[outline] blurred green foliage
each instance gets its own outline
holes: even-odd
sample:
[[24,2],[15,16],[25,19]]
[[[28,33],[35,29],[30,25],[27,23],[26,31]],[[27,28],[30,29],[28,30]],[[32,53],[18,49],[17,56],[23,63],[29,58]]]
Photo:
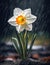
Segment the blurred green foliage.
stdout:
[[34,43],[34,45],[50,45],[50,35],[47,31],[45,34],[44,32],[39,32],[37,35],[36,39]]

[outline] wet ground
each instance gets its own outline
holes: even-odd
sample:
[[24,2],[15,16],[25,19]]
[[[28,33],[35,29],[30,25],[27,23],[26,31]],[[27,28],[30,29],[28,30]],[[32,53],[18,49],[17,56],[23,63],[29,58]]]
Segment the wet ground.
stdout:
[[[5,61],[7,62],[1,62],[0,65],[18,65],[20,64],[17,64],[17,62],[13,63],[15,62],[9,61]],[[32,63],[30,62],[28,65],[46,65],[50,65],[50,63],[44,63],[46,64],[40,63],[34,63],[36,62]],[[21,63],[20,65],[27,65],[26,63]]]
[[[14,48],[12,45],[7,45],[3,43],[0,43],[0,65],[18,65],[18,63],[17,63],[18,61],[17,62],[15,57],[16,57],[16,52]],[[44,47],[43,48],[41,46],[40,47],[38,47],[40,49],[34,50],[34,52],[32,51],[32,53],[31,54],[33,54],[32,57],[34,58],[36,56],[36,58],[39,58],[39,57],[42,58],[42,60],[44,60],[44,61],[46,60],[47,61],[50,60],[50,58],[48,58],[48,55],[50,57],[50,51],[46,49],[44,49]],[[50,63],[45,63],[45,64],[42,63],[33,62],[33,64],[31,64],[29,63],[29,65],[50,65]],[[3,61],[3,59],[5,59],[7,57],[7,58],[12,58],[13,59],[13,61],[10,61],[10,59],[9,59],[9,61]],[[24,64],[23,63],[19,65],[28,65],[24,62]],[[47,58],[44,58],[44,57],[47,57]],[[14,60],[15,60],[15,63]],[[35,54],[35,55],[34,55]],[[48,59],[47,58],[48,58]]]

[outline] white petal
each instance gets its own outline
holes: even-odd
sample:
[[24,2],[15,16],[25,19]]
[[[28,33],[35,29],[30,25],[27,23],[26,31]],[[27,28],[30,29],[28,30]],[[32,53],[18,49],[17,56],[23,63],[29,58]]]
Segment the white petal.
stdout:
[[30,25],[27,25],[25,29],[29,31],[33,30],[32,29],[32,24],[28,24]]
[[23,27],[19,25],[20,26],[16,27],[16,29],[18,32],[19,33],[23,31],[25,29]]
[[22,13],[22,9],[18,8],[15,8],[13,12],[14,16],[17,16],[21,14]]
[[30,8],[23,10],[23,11],[26,17],[28,17],[31,13],[31,9]]
[[14,15],[13,17],[11,17],[8,21],[8,22],[13,21],[17,20],[16,19]]
[[29,17],[27,17],[26,23],[29,24],[30,24],[36,21],[37,17],[31,14]]
[[21,26],[20,28],[20,32],[22,32],[24,29],[25,28]]
[[15,23],[16,19],[14,15],[13,17],[11,17],[8,21],[8,23],[12,25],[13,26],[17,26],[16,21]]

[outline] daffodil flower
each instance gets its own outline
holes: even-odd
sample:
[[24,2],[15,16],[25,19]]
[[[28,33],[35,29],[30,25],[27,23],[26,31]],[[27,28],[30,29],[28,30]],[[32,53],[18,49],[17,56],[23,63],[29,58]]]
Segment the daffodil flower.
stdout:
[[11,24],[11,25],[16,27],[16,29],[19,33],[25,29],[26,30],[31,31],[32,29],[32,23],[36,21],[37,17],[36,16],[31,14],[31,9],[30,8],[23,10],[19,8],[15,8],[13,12],[13,16],[8,20],[8,23]]

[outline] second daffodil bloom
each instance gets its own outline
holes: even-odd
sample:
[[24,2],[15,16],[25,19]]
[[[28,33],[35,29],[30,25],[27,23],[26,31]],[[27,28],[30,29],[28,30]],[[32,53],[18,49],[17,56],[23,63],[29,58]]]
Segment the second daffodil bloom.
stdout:
[[11,25],[16,27],[16,29],[19,33],[25,29],[26,30],[31,31],[32,29],[32,23],[35,22],[36,18],[37,20],[37,17],[31,14],[31,9],[30,8],[23,10],[19,8],[15,8],[13,12],[13,16],[8,20],[8,23],[11,24]]

